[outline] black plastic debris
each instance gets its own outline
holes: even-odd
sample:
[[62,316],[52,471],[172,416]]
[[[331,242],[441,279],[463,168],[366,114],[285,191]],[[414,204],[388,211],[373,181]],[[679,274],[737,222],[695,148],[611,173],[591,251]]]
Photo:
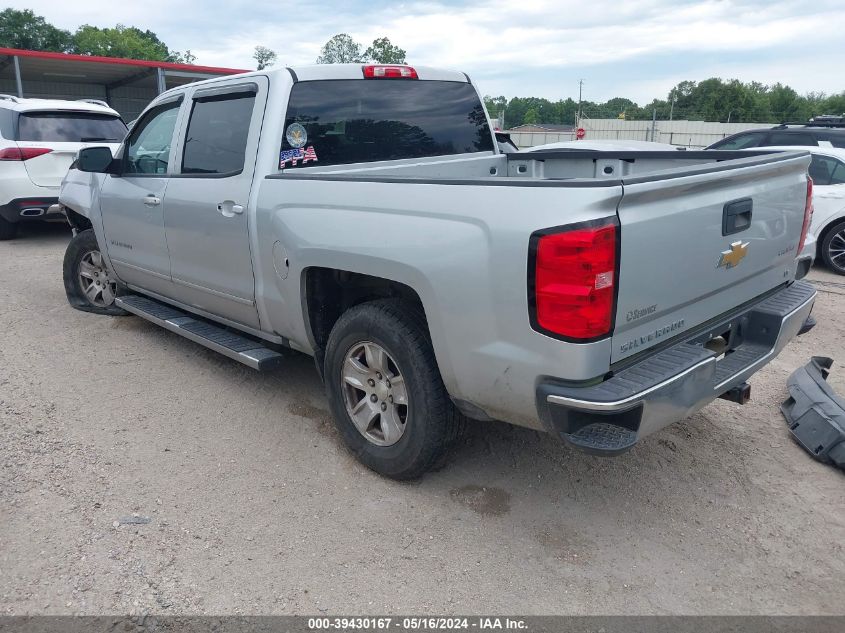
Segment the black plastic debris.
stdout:
[[826,381],[833,363],[831,358],[815,356],[811,358],[810,362],[793,372],[787,381],[787,385],[790,396],[781,406],[781,410],[786,419],[790,431],[798,443],[815,459],[845,469],[845,400],[837,395]]

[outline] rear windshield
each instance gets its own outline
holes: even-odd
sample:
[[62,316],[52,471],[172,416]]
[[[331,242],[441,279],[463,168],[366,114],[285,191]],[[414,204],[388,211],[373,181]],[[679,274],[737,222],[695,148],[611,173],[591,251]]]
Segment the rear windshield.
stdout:
[[472,84],[459,82],[409,80],[329,80],[296,83],[292,88],[281,147],[280,168],[295,166],[330,165],[403,159],[465,153],[493,152],[493,140],[484,109]]
[[60,112],[39,112],[21,113],[18,120],[17,141],[74,142],[86,142],[91,141],[118,142],[123,140],[127,130],[125,125],[119,117],[92,113]]

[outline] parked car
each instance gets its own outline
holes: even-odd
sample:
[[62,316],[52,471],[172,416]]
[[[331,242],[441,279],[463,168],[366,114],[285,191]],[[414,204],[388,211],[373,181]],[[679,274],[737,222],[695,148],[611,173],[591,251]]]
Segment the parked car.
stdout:
[[707,149],[736,150],[759,147],[783,146],[832,147],[845,148],[845,124],[825,122],[811,122],[806,124],[786,124],[775,126],[769,129],[756,129],[748,130],[731,135],[707,147]]
[[360,461],[381,474],[400,479],[415,478],[442,461],[465,419],[502,420],[546,431],[582,450],[612,456],[631,448],[639,439],[694,412],[719,396],[741,403],[748,397],[747,379],[768,362],[800,331],[812,308],[816,290],[796,277],[811,206],[806,152],[780,152],[500,151],[474,84],[461,72],[406,66],[348,64],[283,68],[194,83],[164,92],[143,113],[114,159],[110,148],[83,148],[59,195],[75,234],[65,254],[63,275],[68,301],[78,309],[108,315],[128,311],[259,370],[284,364],[280,349],[288,347],[314,356],[340,436]]
[[[831,271],[845,276],[845,149],[816,147],[800,148],[810,152],[812,158],[809,168],[809,174],[813,181],[813,193],[814,209],[809,232],[816,240],[816,258],[820,258]],[[786,146],[770,148],[776,150],[792,150],[796,148]]]
[[101,101],[91,100],[74,101],[20,98],[8,95],[0,95],[0,240],[12,239],[16,236],[19,223],[26,221],[56,220],[65,221],[62,213],[50,210],[58,201],[59,185],[80,148],[93,143],[114,143],[114,149],[122,141],[127,129],[117,112]]

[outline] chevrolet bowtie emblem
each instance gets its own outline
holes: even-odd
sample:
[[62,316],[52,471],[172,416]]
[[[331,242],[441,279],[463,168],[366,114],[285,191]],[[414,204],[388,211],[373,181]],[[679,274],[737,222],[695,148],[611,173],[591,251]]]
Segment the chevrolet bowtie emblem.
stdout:
[[738,265],[747,254],[749,243],[747,242],[738,241],[730,244],[730,249],[722,252],[717,267],[724,267],[728,269],[732,268]]

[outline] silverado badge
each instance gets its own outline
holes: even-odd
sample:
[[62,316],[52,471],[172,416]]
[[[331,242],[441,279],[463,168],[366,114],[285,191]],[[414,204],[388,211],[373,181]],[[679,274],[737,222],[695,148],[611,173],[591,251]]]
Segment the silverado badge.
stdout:
[[746,255],[748,250],[749,242],[736,241],[738,242],[733,242],[728,250],[722,252],[717,267],[724,267],[728,269],[735,267],[739,264]]

